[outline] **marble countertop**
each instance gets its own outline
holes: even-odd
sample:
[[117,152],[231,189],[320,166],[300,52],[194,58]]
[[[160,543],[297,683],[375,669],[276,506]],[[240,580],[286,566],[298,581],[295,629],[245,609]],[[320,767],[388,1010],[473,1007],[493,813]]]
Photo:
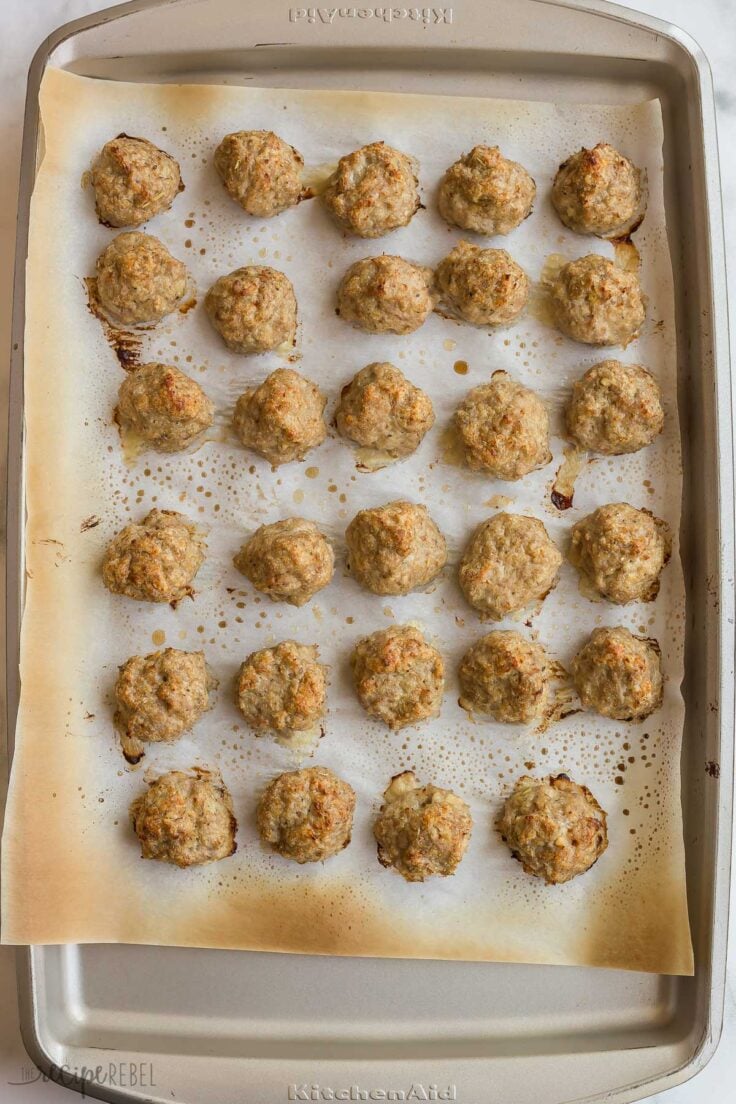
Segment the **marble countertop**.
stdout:
[[[31,58],[40,42],[57,26],[87,13],[109,6],[96,0],[3,0],[0,12],[0,34],[3,45],[0,61],[0,144],[3,154],[0,164],[0,347],[8,349],[18,170],[26,73]],[[683,27],[700,43],[711,63],[715,81],[729,273],[731,292],[731,336],[733,361],[736,366],[736,67],[733,54],[736,41],[736,0],[639,0],[635,3],[619,2]],[[13,948],[0,948],[0,1099],[10,1104],[69,1104],[68,1091],[54,1084],[38,1082],[17,1086],[29,1064],[19,1035],[15,983],[15,962]],[[736,949],[731,938],[723,1038],[715,1057],[698,1077],[677,1088],[649,1099],[668,1104],[698,1104],[705,1099],[713,1104],[724,1104],[733,1098],[736,1081]],[[736,879],[732,892],[732,915],[736,914]],[[3,355],[0,372],[7,373],[6,359]],[[0,779],[6,775],[0,762]]]

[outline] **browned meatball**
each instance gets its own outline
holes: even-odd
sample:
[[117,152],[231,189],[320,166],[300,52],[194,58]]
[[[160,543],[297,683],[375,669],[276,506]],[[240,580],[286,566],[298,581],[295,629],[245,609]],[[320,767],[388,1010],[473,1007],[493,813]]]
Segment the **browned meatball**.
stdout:
[[140,841],[142,857],[170,863],[182,868],[217,861],[233,854],[236,849],[235,835],[237,827],[231,795],[220,778],[203,770],[192,774],[175,770],[161,776],[150,784],[148,790],[131,803],[130,814],[133,827]]
[[625,502],[602,506],[573,526],[569,556],[570,562],[580,570],[597,592],[612,602],[623,604],[638,600],[652,600],[659,591],[659,576],[671,553],[671,532],[667,523],[645,510],[636,509]]
[[215,151],[214,159],[215,167],[231,197],[250,215],[261,218],[273,217],[299,202],[303,191],[301,178],[303,159],[299,152],[271,131],[255,130],[234,132],[225,136]]
[[542,600],[555,585],[563,557],[549,537],[543,523],[536,518],[500,512],[481,524],[476,530],[463,556],[459,571],[459,583],[469,604],[479,611],[482,618],[498,621],[517,610],[523,609],[536,600]]
[[159,239],[136,231],[121,233],[103,250],[96,263],[98,299],[103,310],[112,322],[125,326],[157,322],[175,310],[186,293],[188,281],[187,269],[183,263],[172,256]]
[[417,166],[414,159],[380,141],[363,147],[340,159],[337,169],[330,178],[322,197],[324,202],[337,222],[346,232],[365,238],[377,238],[408,224],[420,205],[418,191]]
[[444,664],[440,653],[427,642],[419,630],[409,625],[399,625],[375,632],[357,643],[351,657],[351,664],[356,692],[361,704],[369,714],[396,730],[437,715],[441,706],[444,689]]
[[550,696],[551,682],[551,666],[545,650],[540,644],[527,640],[518,632],[511,630],[496,630],[477,640],[463,655],[459,669],[461,692],[460,704],[472,712],[488,714],[501,723],[528,724],[543,717]]
[[360,511],[350,523],[345,534],[346,538],[349,569],[360,584],[374,593],[384,595],[402,595],[425,585],[440,573],[448,559],[445,539],[424,506],[400,500],[379,507]]
[[257,733],[270,732],[287,737],[312,731],[324,715],[326,704],[327,668],[317,660],[317,645],[303,645],[289,639],[272,647],[253,652],[242,664],[237,677],[236,694],[237,705],[246,721]]
[[233,424],[241,443],[267,459],[274,467],[291,461],[303,459],[308,451],[320,445],[326,437],[327,429],[323,416],[326,398],[317,385],[292,369],[280,368],[271,373],[261,385],[247,390],[238,399],[235,409]]
[[478,145],[448,169],[440,186],[438,202],[440,215],[449,223],[482,235],[506,234],[516,227],[530,214],[536,191],[535,182],[521,165],[504,157],[498,148]]
[[257,354],[293,345],[295,341],[297,316],[297,305],[293,287],[284,273],[267,266],[252,265],[240,268],[218,279],[205,296],[205,308],[211,323],[231,351],[244,355]]
[[453,792],[428,784],[421,786],[412,771],[406,771],[392,779],[383,796],[384,801],[374,825],[378,859],[382,866],[394,868],[407,882],[422,882],[433,875],[448,876],[454,874],[465,853],[472,831],[472,817],[467,803]]
[[198,439],[213,422],[215,408],[197,382],[174,366],[158,363],[146,363],[129,372],[119,388],[116,419],[122,430],[160,452],[175,452],[184,449]]
[[587,642],[574,658],[572,665],[572,676],[583,706],[604,716],[620,720],[643,720],[662,705],[663,683],[659,649],[655,642],[634,635],[625,627],[595,629]]
[[659,386],[650,372],[638,365],[626,365],[616,360],[605,360],[590,368],[574,385],[571,401],[567,410],[567,428],[572,438],[585,448],[607,455],[632,453],[652,443],[662,431],[664,419]]
[[337,312],[339,316],[359,329],[372,333],[391,333],[401,335],[413,332],[423,324],[436,304],[432,270],[399,257],[384,254],[359,260],[348,269],[338,289]]
[[466,322],[480,326],[506,326],[519,315],[526,305],[529,294],[529,281],[524,271],[504,249],[484,249],[462,240],[440,264],[436,271],[436,280],[440,295],[441,306],[450,314]]
[[206,543],[198,527],[176,511],[152,509],[140,523],[132,523],[123,528],[108,545],[102,567],[103,584],[112,592],[141,601],[174,603],[193,594],[192,582],[205,557]]
[[641,290],[638,275],[619,268],[610,260],[601,256],[591,254],[564,264],[550,289],[550,301],[555,324],[560,331],[578,342],[599,346],[625,345],[637,336],[645,319],[646,298]]
[[267,786],[259,802],[257,813],[258,830],[262,840],[284,857],[301,864],[324,861],[336,855],[350,843],[356,796],[351,786],[339,778],[328,768],[315,766],[280,775]]
[[179,166],[174,158],[145,139],[121,134],[105,144],[93,163],[91,177],[97,213],[101,221],[111,227],[136,227],[169,208],[178,192],[183,189]]
[[428,395],[409,381],[398,368],[389,363],[373,363],[360,370],[342,391],[335,415],[335,423],[340,434],[359,445],[395,459],[407,456],[415,451],[435,420],[433,405]]
[[514,481],[547,464],[552,458],[549,448],[549,419],[546,406],[536,393],[516,382],[505,372],[497,371],[488,384],[483,384],[470,391],[455,412],[454,424],[462,446],[465,461],[471,469],[489,472],[498,479]]
[[552,190],[552,202],[562,222],[576,233],[603,235],[619,235],[631,229],[643,214],[644,204],[640,172],[631,161],[607,143],[598,143],[593,149],[583,148],[565,161],[557,171]]
[[313,522],[300,518],[289,518],[259,528],[241,548],[235,559],[235,565],[249,580],[255,588],[276,601],[283,601],[298,606],[305,604],[320,590],[328,585],[334,573],[334,552],[332,546]]

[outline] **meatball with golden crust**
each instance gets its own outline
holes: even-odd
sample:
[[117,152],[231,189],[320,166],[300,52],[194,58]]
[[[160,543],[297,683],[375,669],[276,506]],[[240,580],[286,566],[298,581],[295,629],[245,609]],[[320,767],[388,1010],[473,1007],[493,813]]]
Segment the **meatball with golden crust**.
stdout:
[[663,429],[664,421],[660,389],[652,374],[640,365],[626,365],[616,360],[604,360],[588,369],[573,386],[572,398],[566,412],[567,428],[570,436],[584,448],[606,455],[613,455],[635,452],[653,442]]
[[608,843],[606,814],[587,787],[571,781],[567,775],[561,774],[543,779],[524,776],[517,781],[496,822],[496,828],[526,873],[542,879],[548,884],[562,884],[587,871],[606,850]]
[[234,561],[238,570],[247,577],[254,587],[275,601],[283,601],[296,606],[304,605],[319,591],[328,585],[334,573],[334,552],[331,544],[313,522],[297,517],[292,517],[270,524],[261,526],[241,548]]
[[644,199],[640,172],[631,161],[607,143],[598,143],[593,149],[583,148],[561,164],[556,174],[552,190],[552,202],[562,222],[570,229],[580,234],[619,235],[631,230],[643,215]]
[[133,801],[130,807],[132,825],[141,845],[142,858],[166,862],[182,868],[217,861],[228,857],[235,852],[237,824],[233,811],[233,802],[227,787],[217,775],[201,770],[191,774],[175,770],[162,775],[150,784],[146,792]]
[[214,154],[215,167],[228,193],[249,215],[260,218],[270,218],[297,204],[302,196],[303,189],[301,176],[304,162],[300,153],[271,131],[254,130],[230,133],[223,138]]
[[243,717],[258,735],[266,731],[287,736],[312,731],[325,714],[326,702],[327,668],[317,660],[318,650],[317,645],[302,645],[290,639],[271,647],[254,652],[240,666],[236,686],[236,700]]
[[645,319],[646,298],[643,294],[637,274],[617,267],[612,260],[593,254],[589,254],[564,265],[553,282],[550,291],[550,302],[555,325],[564,334],[578,342],[599,346],[626,345],[637,336]]
[[170,208],[176,195],[183,189],[179,166],[175,159],[145,139],[121,134],[105,144],[94,161],[91,172],[91,182],[94,190],[96,211],[101,222],[111,227],[137,227],[156,215]]
[[471,390],[455,412],[454,423],[462,448],[466,464],[473,470],[487,471],[497,479],[514,481],[549,463],[552,457],[549,447],[549,417],[545,404],[536,393],[516,382],[505,372],[497,371],[489,382]]
[[556,583],[562,556],[550,538],[542,522],[532,517],[501,512],[481,524],[476,530],[467,547],[460,564],[459,583],[467,600],[481,615],[482,619],[501,620],[511,613],[525,608],[535,601],[543,600]]
[[637,509],[626,503],[615,503],[600,507],[574,525],[568,557],[570,561],[603,597],[614,603],[623,604],[638,600],[648,601],[656,597],[659,590],[659,576],[671,553],[671,531],[666,522],[654,516],[650,511]]
[[168,648],[143,656],[133,655],[120,667],[114,690],[116,706],[114,724],[120,736],[124,756],[130,762],[137,762],[144,755],[144,742],[174,741],[189,730],[211,706],[209,693],[219,685],[208,669],[203,652],[190,652]]
[[208,291],[205,300],[205,308],[211,323],[231,351],[244,355],[259,354],[295,344],[297,318],[297,304],[293,286],[284,273],[267,266],[252,265],[240,268],[219,278]]
[[120,387],[115,415],[121,430],[138,438],[146,445],[159,452],[176,452],[186,448],[194,442],[213,424],[214,406],[197,382],[174,366],[153,362],[141,365],[127,374]]
[[243,445],[261,455],[275,467],[293,461],[303,459],[307,452],[321,444],[327,435],[327,428],[323,416],[327,398],[314,383],[290,368],[280,368],[271,373],[259,387],[247,389],[236,402],[233,423],[237,435]]
[[338,289],[337,302],[337,314],[347,322],[368,333],[390,333],[401,335],[413,332],[423,324],[436,305],[436,296],[433,289],[433,274],[431,269],[396,256],[382,254],[357,261],[348,269]]
[[551,664],[544,649],[540,644],[528,640],[515,630],[496,630],[477,640],[463,655],[459,669],[459,678],[461,690],[460,705],[468,711],[491,715],[498,722],[510,724],[529,724],[543,717],[550,697],[551,681]]
[[659,649],[656,642],[634,635],[625,627],[595,629],[587,642],[574,658],[571,669],[574,683],[584,708],[616,720],[641,721],[658,709],[662,702],[663,684]]
[[385,867],[395,869],[407,882],[421,882],[434,875],[447,876],[454,874],[466,851],[472,830],[472,817],[467,803],[453,792],[430,784],[420,785],[413,771],[405,771],[392,779],[383,796],[383,804],[374,824],[378,861]]
[[365,146],[341,158],[322,195],[323,201],[339,225],[348,233],[364,238],[377,238],[408,224],[420,206],[418,191],[417,165],[414,159],[380,141]]
[[375,632],[357,642],[351,657],[351,665],[356,692],[361,704],[368,714],[396,730],[437,715],[440,711],[444,689],[444,664],[440,653],[428,643],[418,629],[409,625],[397,625]]
[[444,537],[424,506],[401,500],[397,500],[380,507],[364,509],[353,518],[345,532],[349,569],[360,584],[375,594],[386,595],[404,595],[431,582],[442,570],[447,560],[447,549]]
[[102,310],[113,323],[124,326],[158,322],[177,308],[187,291],[188,277],[186,266],[171,255],[161,241],[154,236],[135,231],[119,234],[103,251],[96,261],[97,294]]
[[442,308],[454,317],[477,326],[506,326],[517,317],[525,307],[529,296],[529,281],[525,273],[506,250],[482,248],[462,240],[440,263],[435,274]]
[[206,543],[198,527],[177,511],[152,509],[141,522],[128,524],[112,539],[107,548],[102,567],[103,583],[110,591],[139,601],[176,603],[184,597],[193,595],[192,581],[205,559]]
[[398,368],[389,363],[373,363],[360,370],[342,390],[335,415],[335,423],[340,434],[362,447],[375,450],[395,459],[407,456],[415,451],[436,419],[431,398],[422,390],[411,383]]
[[507,234],[521,223],[531,212],[536,192],[535,182],[523,166],[504,157],[498,148],[478,145],[447,169],[440,186],[438,204],[440,214],[450,224],[486,236]]
[[260,799],[257,811],[257,825],[261,839],[281,855],[300,864],[324,861],[336,855],[350,844],[356,799],[355,792],[349,784],[338,777],[329,768],[316,766],[279,775],[267,786]]

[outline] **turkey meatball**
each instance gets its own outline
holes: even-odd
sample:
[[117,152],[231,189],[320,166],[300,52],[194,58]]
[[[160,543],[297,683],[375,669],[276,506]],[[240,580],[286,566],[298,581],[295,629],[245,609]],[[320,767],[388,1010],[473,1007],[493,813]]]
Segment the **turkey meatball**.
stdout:
[[637,509],[626,503],[616,503],[600,507],[574,525],[568,559],[587,579],[596,591],[611,602],[622,604],[638,600],[653,600],[659,591],[659,576],[671,553],[671,532],[666,522],[652,515],[650,511]]
[[236,692],[237,705],[246,721],[257,734],[271,732],[288,739],[295,735],[313,731],[325,713],[326,699],[327,668],[317,660],[317,645],[303,645],[289,639],[272,647],[257,651],[248,656],[241,666],[237,677]]
[[159,452],[175,452],[184,449],[197,440],[213,424],[214,406],[197,382],[174,366],[157,363],[145,363],[126,375],[119,389],[116,418],[121,430],[138,438],[145,444]]
[[375,594],[384,595],[403,595],[427,584],[441,572],[447,560],[447,549],[444,537],[424,506],[399,500],[379,507],[362,510],[351,521],[345,533],[349,569],[360,584]]
[[399,625],[375,632],[357,642],[351,657],[351,665],[356,692],[361,704],[368,714],[396,730],[437,715],[440,710],[444,689],[444,664],[440,653],[427,642],[419,630],[409,625]]
[[448,876],[454,874],[465,853],[472,831],[472,817],[467,803],[453,792],[430,784],[420,785],[413,771],[405,771],[392,779],[383,796],[383,804],[374,824],[378,861],[385,867],[395,869],[407,882],[422,882],[433,875]]
[[175,310],[187,291],[188,275],[184,264],[172,256],[159,239],[136,231],[121,233],[103,250],[96,262],[97,294],[102,309],[113,323],[125,326],[157,322]]
[[168,510],[152,509],[141,522],[128,524],[114,537],[107,547],[102,568],[103,583],[110,591],[139,601],[176,603],[184,597],[193,595],[192,581],[205,559],[206,543],[197,526],[180,513]]
[[526,170],[519,164],[503,157],[498,147],[476,146],[448,169],[440,186],[438,200],[439,213],[448,223],[485,236],[508,233],[520,224],[531,212],[536,192],[535,182]]
[[297,303],[292,284],[285,274],[267,266],[252,265],[243,267],[219,278],[209,290],[205,298],[205,308],[211,323],[231,351],[244,355],[257,354],[295,344],[297,317]]
[[120,667],[114,690],[116,706],[114,724],[120,736],[124,756],[130,762],[137,762],[144,755],[144,742],[174,741],[191,728],[210,707],[210,691],[216,688],[217,682],[207,667],[203,652],[190,652],[167,648],[144,656],[133,655]]
[[462,240],[440,264],[436,271],[436,280],[440,295],[441,306],[452,315],[466,322],[480,326],[504,326],[514,320],[526,306],[529,294],[529,281],[523,270],[505,250],[481,248]]
[[260,527],[241,548],[234,561],[238,570],[247,577],[254,587],[275,601],[283,601],[296,606],[304,605],[319,591],[328,585],[334,573],[334,552],[330,543],[313,522],[297,517],[293,517]]
[[580,234],[619,235],[631,230],[642,214],[644,201],[640,172],[631,161],[607,143],[598,143],[593,149],[583,148],[560,165],[552,189],[552,202],[562,222],[570,229]]
[[394,459],[408,456],[416,450],[435,420],[432,401],[425,392],[408,381],[401,371],[389,363],[373,363],[360,370],[342,390],[335,416],[335,423],[340,434],[362,447],[372,449]]
[[524,776],[519,779],[506,801],[496,823],[497,830],[526,873],[542,879],[548,884],[562,884],[587,871],[606,850],[608,843],[606,814],[587,787],[573,782],[564,773],[543,779]]
[[408,224],[420,205],[416,161],[381,141],[372,143],[341,158],[323,193],[322,199],[338,223],[347,233],[364,238],[377,238]]
[[562,333],[579,342],[598,346],[625,345],[637,336],[645,318],[646,298],[641,290],[638,275],[619,268],[609,259],[592,253],[564,265],[553,282],[550,291],[551,308],[555,324]]
[[663,680],[658,646],[652,641],[634,635],[624,627],[595,629],[587,642],[574,658],[572,665],[572,677],[584,708],[617,720],[643,720],[660,706],[663,694]]
[[94,161],[91,172],[91,182],[94,190],[96,210],[100,221],[111,227],[137,227],[156,215],[170,208],[177,193],[183,189],[179,166],[175,159],[145,139],[121,134],[105,144]]
[[336,314],[357,328],[370,333],[390,333],[401,335],[413,332],[423,324],[435,306],[436,298],[433,288],[433,274],[431,269],[397,257],[385,254],[356,261],[347,271],[338,289]]
[[496,478],[511,481],[519,480],[528,473],[549,463],[552,458],[549,446],[549,419],[546,405],[536,393],[516,382],[502,370],[493,374],[492,380],[471,390],[455,412],[454,423],[463,451],[465,462],[473,470],[487,471]]
[[320,445],[326,437],[327,429],[323,416],[326,398],[316,385],[292,369],[280,368],[271,373],[260,386],[246,390],[237,401],[233,422],[236,433],[242,444],[265,458],[275,467],[293,461],[303,459],[308,451]]
[[461,690],[460,705],[468,711],[491,715],[497,722],[513,724],[529,724],[543,716],[550,696],[551,680],[551,666],[545,650],[540,644],[527,640],[519,632],[496,630],[477,640],[465,653],[460,663],[459,676]]
[[582,447],[607,455],[631,453],[651,444],[662,431],[664,419],[659,386],[650,372],[638,365],[626,365],[616,360],[605,360],[593,366],[575,383],[566,416],[569,435]]
[[550,538],[542,522],[532,517],[501,512],[481,524],[476,530],[463,556],[459,571],[459,583],[468,602],[486,619],[500,621],[509,614],[525,608],[535,601],[544,599],[556,583],[562,556]]
[[350,843],[356,796],[351,786],[325,767],[315,766],[279,775],[267,786],[260,799],[257,811],[257,825],[261,839],[282,856],[301,864],[324,861],[339,853]]
[[249,215],[260,218],[271,218],[298,203],[302,195],[302,179],[303,159],[299,152],[271,131],[256,130],[234,132],[225,136],[215,151],[214,160],[215,167],[228,193]]
[[203,770],[191,774],[175,770],[161,776],[150,784],[148,790],[132,802],[130,809],[132,825],[141,845],[142,858],[166,862],[182,868],[217,861],[228,857],[236,851],[235,835],[237,828],[231,795],[220,778]]

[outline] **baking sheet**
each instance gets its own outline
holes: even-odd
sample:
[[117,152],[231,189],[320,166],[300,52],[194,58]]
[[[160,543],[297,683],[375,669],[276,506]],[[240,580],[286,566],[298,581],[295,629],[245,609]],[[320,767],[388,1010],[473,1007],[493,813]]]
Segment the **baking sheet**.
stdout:
[[[672,285],[662,203],[661,114],[657,102],[621,108],[396,95],[109,83],[48,71],[41,92],[45,150],[32,204],[26,344],[28,590],[22,637],[22,697],[3,851],[3,939],[7,942],[124,941],[331,953],[589,964],[679,973],[693,971],[686,905],[679,786],[684,598],[677,543],[681,481],[677,424]],[[548,186],[558,163],[573,149],[605,138],[649,171],[649,211],[636,237],[649,307],[644,333],[620,356],[649,365],[663,386],[667,418],[664,436],[643,454],[588,463],[578,479],[573,509],[560,515],[549,502],[550,483],[562,458],[563,441],[553,440],[554,464],[516,484],[498,483],[447,464],[444,429],[460,397],[501,367],[548,398],[557,428],[570,382],[604,354],[565,340],[531,312],[510,329],[492,334],[435,317],[410,337],[360,335],[334,316],[334,292],[344,268],[361,256],[387,251],[434,265],[461,236],[435,216],[433,192],[446,165],[477,142],[495,143],[529,169],[539,185],[534,215],[501,243],[537,279],[550,254],[614,253],[611,245],[571,234],[560,225],[549,205]],[[675,551],[656,602],[620,610],[582,597],[569,564],[530,629],[564,665],[596,624],[623,624],[660,640],[667,683],[663,709],[641,725],[626,725],[579,713],[541,733],[470,720],[457,704],[456,664],[466,646],[486,629],[459,595],[453,566],[474,526],[493,511],[502,494],[511,508],[539,516],[562,547],[572,522],[603,502],[626,500],[666,517],[675,532]],[[201,305],[143,335],[143,359],[169,359],[197,377],[219,407],[215,438],[188,455],[126,457],[111,418],[122,371],[87,303],[83,282],[112,232],[98,225],[80,178],[104,140],[121,131],[148,136],[178,157],[187,188],[170,211],[147,226],[190,266]],[[284,361],[277,354],[245,359],[226,352],[208,326],[200,300],[215,276],[247,262],[272,264],[291,276],[300,303],[299,368],[334,399],[356,370],[372,360],[391,359],[433,396],[438,424],[412,459],[377,473],[362,473],[348,444],[332,439],[300,464],[274,471],[227,437],[228,412],[239,393]],[[353,843],[322,868],[296,868],[261,848],[252,822],[255,797],[270,776],[296,765],[291,752],[246,730],[232,702],[232,680],[244,655],[287,637],[316,642],[331,670],[329,716],[315,759],[350,780],[359,795]],[[339,568],[332,585],[301,611],[260,600],[231,565],[232,554],[256,525],[295,513],[318,520],[337,543],[356,510],[400,495],[426,503],[449,541],[451,565],[431,591],[393,600],[364,594]],[[300,148],[316,180],[343,153],[379,137],[419,157],[426,207],[407,228],[375,243],[343,238],[315,200],[266,223],[248,219],[226,196],[212,168],[211,153],[224,132],[245,127],[274,129]],[[609,813],[609,850],[589,873],[564,887],[545,887],[524,874],[492,830],[497,807],[518,774],[563,771],[588,784]],[[226,862],[184,872],[141,860],[127,820],[127,804],[144,785],[143,774],[196,763],[220,769],[232,792],[240,825],[238,853]],[[111,728],[110,691],[119,662],[162,645],[204,649],[221,682],[216,708],[179,744],[149,749],[142,771],[127,768]],[[370,826],[389,775],[411,766],[424,781],[455,787],[472,805],[475,827],[468,854],[454,877],[411,886],[377,864]],[[440,719],[393,735],[367,719],[352,695],[346,661],[353,642],[366,631],[409,620],[421,624],[446,657],[449,685]],[[99,560],[112,533],[153,506],[179,509],[209,527],[209,557],[197,580],[197,598],[174,611],[110,596],[99,582]]]

